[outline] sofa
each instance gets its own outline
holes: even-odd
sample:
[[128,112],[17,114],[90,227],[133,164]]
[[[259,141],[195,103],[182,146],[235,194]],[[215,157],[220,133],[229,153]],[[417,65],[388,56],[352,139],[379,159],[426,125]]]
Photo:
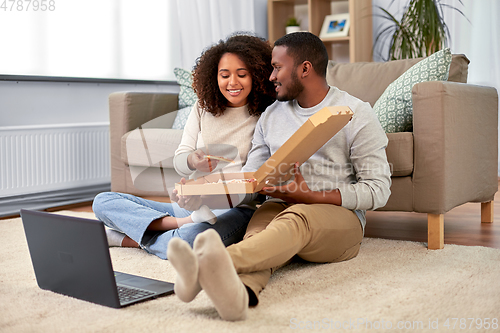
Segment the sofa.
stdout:
[[[447,81],[428,81],[415,84],[410,92],[413,105],[413,126],[411,131],[388,133],[389,142],[386,150],[392,173],[391,195],[385,207],[379,210],[428,213],[428,249],[439,249],[444,247],[444,214],[453,208],[468,202],[481,202],[481,222],[493,222],[493,199],[498,187],[498,96],[495,88],[467,84],[468,67],[469,61],[465,55],[453,55]],[[130,193],[142,196],[167,196],[169,190],[179,178],[172,166],[172,159],[183,131],[171,129],[178,107],[177,94],[158,93],[118,92],[110,95],[111,187],[113,191]],[[387,62],[343,63],[329,62],[327,76],[328,83],[374,105],[390,84],[422,58]]]

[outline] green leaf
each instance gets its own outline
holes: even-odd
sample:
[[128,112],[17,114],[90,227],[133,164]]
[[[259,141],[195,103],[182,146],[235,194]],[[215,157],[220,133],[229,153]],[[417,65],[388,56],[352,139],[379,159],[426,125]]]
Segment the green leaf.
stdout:
[[[442,3],[442,0],[408,0],[407,4],[404,8],[404,12],[400,21],[397,20],[394,15],[384,8],[377,6],[383,13],[374,15],[386,19],[389,25],[384,25],[381,30],[377,35],[374,44],[374,50],[379,45],[388,39],[390,45],[387,60],[391,60],[404,59],[428,56],[446,47],[450,36],[448,28],[445,22],[443,13],[444,9],[449,9],[458,11],[461,15],[465,17],[462,11],[448,4]],[[463,6],[462,0],[458,2]]]

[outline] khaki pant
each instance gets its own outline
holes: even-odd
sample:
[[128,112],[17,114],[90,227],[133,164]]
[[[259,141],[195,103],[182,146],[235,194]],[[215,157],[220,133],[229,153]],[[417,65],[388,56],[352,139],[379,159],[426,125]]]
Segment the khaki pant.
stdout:
[[[265,202],[255,213],[250,221],[243,241],[232,245],[227,248],[237,272],[243,283],[254,292],[256,298],[266,285],[273,271],[287,264],[296,255],[303,259],[311,262],[326,263],[345,261],[355,257],[358,253],[363,236],[361,224],[356,214],[352,211],[339,206],[324,204],[293,204],[274,202]],[[254,300],[251,305],[256,305],[259,300]]]

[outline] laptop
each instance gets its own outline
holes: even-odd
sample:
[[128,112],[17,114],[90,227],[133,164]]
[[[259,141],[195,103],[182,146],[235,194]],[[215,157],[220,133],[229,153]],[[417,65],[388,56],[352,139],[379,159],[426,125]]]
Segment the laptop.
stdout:
[[87,301],[114,308],[119,308],[160,296],[172,294],[175,286],[171,283],[113,271],[104,224],[97,220],[66,216],[45,212],[21,209],[21,215],[30,254],[38,285],[40,288]]

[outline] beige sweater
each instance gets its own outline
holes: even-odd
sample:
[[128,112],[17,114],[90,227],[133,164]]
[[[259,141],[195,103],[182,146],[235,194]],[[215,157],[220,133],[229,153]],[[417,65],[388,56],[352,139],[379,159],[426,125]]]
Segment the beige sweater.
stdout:
[[181,142],[175,153],[174,162],[175,169],[181,176],[195,178],[202,174],[198,172],[194,173],[187,165],[187,158],[190,153],[198,149],[202,150],[208,154],[225,157],[234,160],[236,163],[219,162],[216,170],[222,169],[226,172],[239,172],[246,161],[248,153],[251,147],[251,143],[255,127],[259,117],[251,116],[250,117],[247,106],[235,108],[226,108],[223,115],[216,117],[211,114],[206,112],[199,107],[197,102],[193,108],[187,120],[183,133]]

